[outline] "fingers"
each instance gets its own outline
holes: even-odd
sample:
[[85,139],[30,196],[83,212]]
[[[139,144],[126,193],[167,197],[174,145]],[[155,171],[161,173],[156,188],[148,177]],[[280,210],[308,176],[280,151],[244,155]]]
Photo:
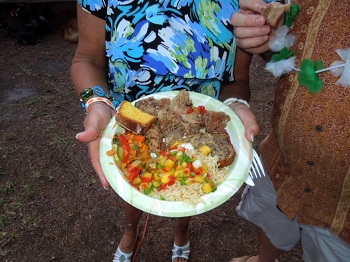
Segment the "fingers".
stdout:
[[[258,38],[250,39],[236,39],[237,45],[241,47],[243,49],[252,54],[261,54],[269,50],[268,41],[269,38],[267,37],[256,37]],[[267,39],[267,40],[264,39],[268,38]]]
[[268,36],[271,30],[269,26],[265,24],[265,18],[260,15],[262,9],[266,8],[267,4],[260,0],[246,0],[241,2],[240,10],[232,15],[231,22],[234,27],[234,33],[236,40],[237,45],[251,53],[261,53],[265,52],[269,50],[268,44],[269,36]]
[[243,10],[239,10],[239,11],[233,14],[231,18],[231,23],[236,27],[242,26],[247,27],[252,27],[263,26],[265,23],[265,19],[263,16]]
[[257,136],[260,130],[255,116],[250,109],[245,105],[241,103],[235,103],[231,105],[230,106],[230,107],[237,115],[241,120],[245,128],[245,136],[248,141],[253,142],[255,137]]
[[92,165],[101,182],[102,186],[106,189],[108,189],[109,188],[109,184],[103,172],[102,167],[100,162],[99,151],[100,138],[99,138],[94,141],[88,144],[90,159]]
[[88,126],[85,131],[82,132],[77,134],[76,137],[80,142],[87,143],[93,141],[99,137],[100,136],[103,129],[101,130],[96,127],[92,126]]
[[91,163],[103,186],[106,190],[109,186],[109,184],[103,172],[100,161],[99,152],[99,148],[101,136],[103,131],[107,125],[114,112],[109,107],[104,104],[100,103],[95,103],[90,105],[88,113],[84,121],[85,131],[77,134],[76,137],[80,142],[88,143],[89,154]]
[[260,0],[241,0],[240,3],[240,9],[243,10],[247,10],[252,11],[258,13],[260,13],[262,9],[266,9],[267,8],[267,4],[264,1]]

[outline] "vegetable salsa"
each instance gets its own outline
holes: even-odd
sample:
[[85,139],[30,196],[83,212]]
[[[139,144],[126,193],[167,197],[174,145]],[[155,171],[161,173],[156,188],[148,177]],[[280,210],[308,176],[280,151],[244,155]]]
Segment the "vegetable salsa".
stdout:
[[178,142],[171,146],[169,151],[164,150],[154,153],[150,153],[148,146],[149,140],[144,136],[127,132],[123,134],[118,132],[114,135],[112,149],[106,152],[109,156],[113,156],[117,165],[131,185],[148,195],[153,191],[160,192],[165,191],[176,183],[178,185],[185,186],[196,183],[201,185],[201,189],[204,194],[214,192],[217,188],[216,183],[211,179],[211,175],[207,164],[197,156],[200,154],[207,157],[211,152],[210,148],[205,145],[195,152],[191,145],[185,145]]

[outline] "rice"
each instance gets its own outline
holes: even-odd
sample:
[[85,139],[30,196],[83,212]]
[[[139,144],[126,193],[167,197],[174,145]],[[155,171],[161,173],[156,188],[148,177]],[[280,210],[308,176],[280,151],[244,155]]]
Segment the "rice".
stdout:
[[[196,205],[204,201],[200,198],[205,194],[202,189],[202,183],[193,183],[186,185],[181,185],[180,181],[176,181],[173,185],[169,186],[164,190],[159,191],[154,188],[149,195],[151,197],[168,201],[183,201],[190,204]],[[205,155],[198,151],[194,150],[188,150],[184,151],[191,157],[195,157],[208,166],[208,172],[212,181],[218,186],[223,182],[224,182],[229,172],[229,167],[219,168],[217,162],[218,164],[218,157],[210,155]]]

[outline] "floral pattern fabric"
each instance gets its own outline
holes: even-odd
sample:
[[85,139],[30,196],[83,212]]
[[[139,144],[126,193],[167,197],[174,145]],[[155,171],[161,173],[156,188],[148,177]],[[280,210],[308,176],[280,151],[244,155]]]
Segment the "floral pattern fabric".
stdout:
[[88,12],[106,21],[106,53],[109,65],[108,80],[114,96],[118,101],[126,100],[132,101],[146,95],[158,92],[185,89],[202,93],[218,98],[221,84],[234,81],[233,72],[235,48],[235,43],[232,26],[230,22],[232,14],[238,10],[238,0],[146,0],[78,0],[79,4]]

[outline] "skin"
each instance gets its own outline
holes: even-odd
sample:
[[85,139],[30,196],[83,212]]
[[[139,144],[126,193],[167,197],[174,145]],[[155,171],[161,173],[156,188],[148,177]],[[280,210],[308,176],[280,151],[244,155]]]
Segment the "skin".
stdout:
[[[78,95],[87,87],[91,87],[98,85],[108,92],[108,86],[106,77],[107,65],[107,61],[105,55],[105,21],[87,13],[78,5],[77,12],[79,31],[79,41],[77,50],[73,59],[71,71],[73,83]],[[89,107],[84,123],[85,130],[77,134],[76,138],[81,142],[86,143],[88,146],[91,163],[102,184],[105,189],[109,189],[109,184],[102,170],[99,160],[99,146],[101,133],[107,125],[110,119],[115,113],[109,106],[103,103],[93,103]],[[249,66],[252,55],[238,48],[236,56],[236,63],[241,66],[235,67],[235,84],[224,86],[221,93],[220,98],[222,101],[230,97],[235,97],[244,99],[249,101],[250,97],[249,80]],[[137,226],[142,215],[142,211],[135,208],[128,203],[124,203],[125,225],[125,231],[119,246],[124,253],[128,253],[132,252],[137,238],[138,232]],[[251,110],[243,104],[236,103],[230,106],[242,120],[246,128],[245,134],[248,140],[253,142],[254,137],[259,133],[259,127],[255,117]],[[174,240],[177,246],[184,246],[189,240],[189,229],[190,217],[176,219]],[[181,262],[186,260],[179,258],[174,262]]]
[[265,52],[269,50],[268,45],[268,41],[270,36],[271,28],[265,24],[265,20],[263,16],[260,15],[261,10],[266,8],[267,4],[260,0],[247,0],[243,1],[240,1],[240,10],[231,16],[231,22],[234,26],[234,31],[237,43],[237,45],[249,52],[255,54],[260,54]]
[[[105,44],[105,21],[87,13],[78,4],[77,9],[77,13],[79,32],[79,41],[77,49],[72,62],[71,73],[74,86],[78,96],[85,88],[97,85],[103,88],[107,94],[108,88],[106,75],[107,69],[107,64]],[[87,114],[84,121],[84,126],[85,130],[77,134],[76,137],[79,141],[88,144],[90,161],[104,188],[108,189],[110,186],[103,172],[99,159],[99,153],[100,135],[107,125],[110,119],[115,113],[109,106],[103,103],[94,103],[89,106]],[[125,225],[125,232],[119,244],[121,251],[128,254],[132,252],[134,248],[138,233],[138,224],[143,212],[135,208],[128,203],[124,203]],[[189,240],[189,229],[190,217],[186,217],[176,219],[174,241],[176,245],[183,246],[187,244]],[[174,262],[181,262],[186,260],[177,257]]]
[[[245,0],[240,2],[240,6],[241,10],[232,16],[231,21],[234,27],[234,31],[237,38],[237,45],[247,52],[254,54],[261,54],[263,58],[268,59],[268,54],[265,53],[269,50],[268,43],[269,38],[273,35],[274,30],[265,25],[265,21],[263,17],[259,15],[261,8],[266,7],[266,4],[260,0]],[[258,235],[259,246],[258,251],[258,255],[250,257],[244,261],[251,262],[274,262],[278,256],[285,252],[273,246],[269,239],[263,231],[259,228]],[[247,114],[240,114],[239,116],[244,123],[248,122]],[[244,259],[241,257],[232,259],[231,262],[238,262]],[[248,61],[245,57],[245,63]]]
[[[240,48],[237,48],[235,60],[234,76],[235,80],[233,84],[222,86],[222,87],[219,99],[223,101],[228,98],[233,97],[240,98],[245,100],[249,102],[250,98],[251,92],[249,85],[249,68],[252,57],[252,54],[249,53]],[[242,121],[245,127],[245,136],[249,142],[253,142],[255,137],[259,132],[259,127],[256,118],[251,109],[246,106],[242,103],[235,103],[230,105],[230,107],[238,116]]]

